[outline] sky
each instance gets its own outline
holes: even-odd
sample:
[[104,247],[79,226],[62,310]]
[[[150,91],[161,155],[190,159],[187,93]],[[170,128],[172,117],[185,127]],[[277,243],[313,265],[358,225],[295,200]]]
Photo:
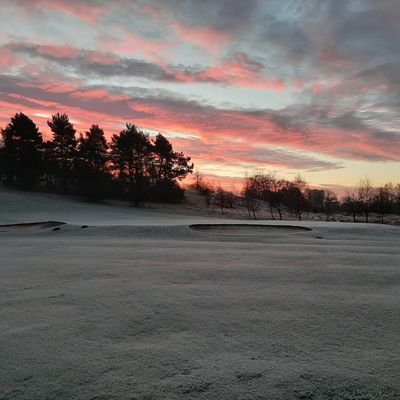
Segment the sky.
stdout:
[[175,148],[192,157],[196,169],[214,181],[232,185],[250,173],[273,171],[289,180],[300,173],[311,185],[338,188],[356,185],[360,178],[368,176],[375,185],[400,181],[400,0],[86,0],[0,0],[0,127],[4,127],[15,112],[24,112],[36,122],[46,138],[50,135],[46,122],[55,112],[66,112],[79,132],[86,131],[94,122],[102,126],[108,137],[120,131],[128,121],[151,133],[161,132],[171,140]]

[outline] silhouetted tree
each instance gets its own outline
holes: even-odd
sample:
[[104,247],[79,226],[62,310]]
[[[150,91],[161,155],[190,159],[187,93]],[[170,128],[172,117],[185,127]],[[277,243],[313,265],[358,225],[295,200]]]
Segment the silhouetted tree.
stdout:
[[275,220],[275,216],[274,212],[276,196],[275,195],[276,181],[277,179],[274,173],[269,173],[263,176],[262,195],[262,200],[268,205],[269,211],[273,220]]
[[347,193],[347,194],[342,201],[342,207],[344,211],[352,215],[353,221],[353,222],[357,222],[357,216],[361,211],[361,206],[356,193],[352,192],[351,193]]
[[53,134],[53,138],[48,147],[49,155],[47,158],[53,173],[60,182],[60,184],[64,192],[67,192],[74,179],[74,174],[75,162],[77,154],[77,140],[75,136],[76,132],[67,114],[58,114],[52,115],[52,119],[47,122]]
[[193,163],[190,163],[191,158],[186,156],[181,152],[175,152],[171,144],[166,137],[159,133],[153,142],[152,149],[153,154],[151,159],[150,174],[152,186],[152,191],[157,199],[164,201],[173,201],[182,198],[183,192],[180,188],[177,182],[183,179],[193,171]]
[[394,197],[395,199],[394,193],[394,189],[392,184],[387,184],[379,188],[375,191],[375,195],[373,199],[373,207],[378,214],[381,222],[383,225],[385,215],[386,215],[393,211]]
[[257,199],[260,203],[269,206],[269,210],[273,219],[275,219],[272,206],[269,201],[271,192],[271,178],[270,174],[265,175],[261,173],[257,173],[250,178],[250,183],[252,188],[251,190],[253,194]]
[[224,214],[224,209],[226,206],[226,191],[220,186],[218,186],[215,193],[215,200],[221,211],[221,214]]
[[394,199],[393,198],[394,205],[393,203],[394,211],[395,213],[400,215],[400,183],[398,183],[394,188],[393,193]]
[[135,205],[139,205],[141,201],[145,200],[147,195],[146,190],[148,186],[150,177],[149,172],[152,155],[152,145],[148,135],[144,133],[134,125],[127,123],[125,129],[121,131],[119,135],[113,135],[111,142],[111,158],[119,180],[124,190],[133,201]]
[[5,152],[3,139],[1,135],[0,136],[0,182],[2,182],[5,178],[6,180],[6,157]]
[[323,203],[323,209],[325,213],[326,216],[326,220],[329,221],[331,215],[337,208],[339,203],[336,195],[333,191],[329,190],[324,190]]
[[374,190],[372,185],[368,177],[364,177],[366,178],[361,179],[359,183],[358,192],[358,200],[365,216],[365,222],[368,223],[369,221],[369,217],[373,201]]
[[196,170],[194,174],[194,181],[191,185],[191,187],[199,192],[200,192],[202,187],[204,183],[204,178],[200,171]]
[[233,189],[231,190],[225,190],[225,196],[226,206],[231,209],[233,209],[234,208],[237,197],[233,190]]
[[285,196],[285,203],[288,208],[296,215],[299,221],[301,221],[303,213],[306,209],[308,204],[306,198],[299,188],[294,185],[290,185],[287,189]]
[[52,132],[52,139],[44,143],[38,129],[31,119],[22,113],[15,115],[5,129],[1,129],[0,142],[0,180],[4,179],[9,183],[21,184],[25,187],[31,187],[41,179],[45,181],[47,189],[62,189],[65,193],[71,189],[95,200],[106,195],[122,195],[131,199],[137,206],[141,200],[174,201],[183,199],[184,191],[178,183],[194,170],[190,158],[181,152],[174,151],[171,143],[160,133],[153,141],[134,125],[128,123],[119,135],[113,135],[110,146],[105,138],[104,132],[98,125],[94,125],[77,139],[76,131],[67,114],[55,113],[47,123]]
[[242,193],[243,204],[246,208],[248,212],[248,217],[251,218],[251,215],[255,220],[257,217],[256,212],[261,208],[261,202],[259,198],[259,187],[257,178],[251,177],[246,177],[246,178]]
[[213,195],[215,191],[212,185],[204,179],[203,175],[198,171],[196,171],[195,176],[195,181],[192,187],[200,194],[204,197],[205,205],[206,203],[207,208],[210,208],[212,200]]
[[309,202],[307,199],[305,194],[307,189],[307,185],[305,181],[298,175],[288,186],[285,191],[285,196],[284,198],[285,204],[297,217],[300,222],[301,219],[304,212],[308,210],[309,206]]
[[308,200],[310,204],[310,209],[315,213],[319,213],[324,212],[325,207],[324,206],[325,195],[325,191],[321,189],[310,189],[306,190],[306,195]]
[[2,131],[3,146],[1,152],[2,163],[7,182],[11,183],[15,181],[22,184],[25,187],[31,187],[36,184],[42,172],[42,147],[43,143],[42,136],[34,122],[29,117],[22,113],[17,113],[11,118],[11,122]]
[[[262,174],[264,173],[258,173],[250,177],[246,178],[245,189],[243,195],[247,196],[247,200],[244,202],[252,208],[252,203],[257,203],[257,208],[261,207],[261,205],[265,205],[270,213],[272,218],[275,219],[275,211],[277,211],[279,215],[279,219],[283,220],[283,209],[287,202],[287,196],[289,185],[287,181],[279,178],[273,173]],[[249,194],[253,200],[251,202]]]
[[193,171],[193,164],[189,162],[191,159],[180,152],[175,152],[171,144],[166,137],[159,133],[154,140],[153,149],[154,156],[153,161],[155,176],[154,176],[156,183],[168,181],[169,182],[177,180],[181,180]]
[[92,199],[99,199],[105,196],[107,192],[107,185],[109,180],[108,165],[109,158],[107,141],[105,137],[104,132],[98,125],[92,125],[90,129],[83,135],[81,134],[78,141],[78,148],[76,166],[76,175],[79,193],[84,195]]
[[92,125],[88,131],[86,131],[84,135],[80,135],[78,142],[78,157],[90,171],[98,173],[105,173],[107,170],[107,163],[109,159],[108,150],[108,146],[103,129],[102,129],[97,125]]
[[269,196],[269,200],[268,200],[272,207],[276,209],[277,210],[279,215],[279,219],[282,220],[283,218],[283,207],[284,203],[285,193],[287,190],[288,184],[289,186],[288,182],[283,179],[277,178],[275,178],[272,182],[272,191]]
[[274,209],[278,212],[280,221],[282,218],[282,209],[283,195],[282,190],[288,185],[285,181],[277,177],[275,173],[270,172],[266,174],[257,174],[258,185],[259,197],[267,206],[273,220],[275,220]]

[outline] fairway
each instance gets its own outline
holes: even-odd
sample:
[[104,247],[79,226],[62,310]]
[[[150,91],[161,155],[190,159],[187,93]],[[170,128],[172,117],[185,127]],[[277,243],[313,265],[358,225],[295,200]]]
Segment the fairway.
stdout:
[[[48,224],[3,226],[0,230],[0,345],[2,362],[0,366],[0,398],[5,399],[299,399],[395,399],[399,392],[400,270],[399,228],[377,225],[304,222],[295,224],[309,229],[256,229],[257,235],[248,227],[239,230],[240,221],[231,221],[235,228],[226,234],[227,219],[222,230],[193,230],[188,226],[202,223],[201,217],[184,217],[128,208],[115,209],[115,214],[125,225],[112,224],[113,207],[104,215],[104,206],[99,206],[97,225],[81,226],[87,223],[85,208],[90,222],[94,221],[97,206],[63,200],[68,206],[68,216],[55,197],[31,195],[32,212],[25,222],[63,221],[65,225]],[[15,217],[8,211],[6,223],[19,222],[19,193],[7,192],[7,196],[14,196]]]

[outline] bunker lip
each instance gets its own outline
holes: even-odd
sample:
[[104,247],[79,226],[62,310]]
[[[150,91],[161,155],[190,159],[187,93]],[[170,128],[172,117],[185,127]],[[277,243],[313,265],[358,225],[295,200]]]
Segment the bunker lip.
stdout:
[[2,224],[1,223],[0,228],[13,228],[18,229],[18,228],[22,229],[27,228],[51,228],[60,226],[65,224],[64,222],[52,221],[42,221],[40,222],[32,222],[24,223],[6,224]]
[[280,233],[295,233],[311,231],[312,229],[307,227],[290,225],[273,225],[251,224],[193,224],[188,227],[195,231],[208,233],[213,234],[234,235],[238,235],[242,234],[247,235],[258,235]]

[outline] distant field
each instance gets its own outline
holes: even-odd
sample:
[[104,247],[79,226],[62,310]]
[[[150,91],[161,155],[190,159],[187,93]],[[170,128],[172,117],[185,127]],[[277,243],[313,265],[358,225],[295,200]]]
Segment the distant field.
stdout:
[[243,221],[184,215],[119,206],[96,205],[40,194],[0,190],[0,399],[298,399],[372,400],[400,398],[400,346],[400,228],[395,226],[316,222]]

